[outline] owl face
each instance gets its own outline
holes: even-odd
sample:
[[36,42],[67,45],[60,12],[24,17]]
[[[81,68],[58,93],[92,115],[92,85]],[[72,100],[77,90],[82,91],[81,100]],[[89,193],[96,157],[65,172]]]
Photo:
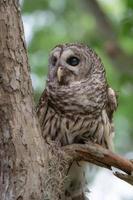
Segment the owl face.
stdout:
[[50,54],[49,61],[49,71],[48,78],[46,86],[47,96],[49,100],[50,104],[57,112],[61,111],[61,113],[67,113],[67,115],[72,115],[75,113],[81,114],[90,113],[96,116],[96,112],[98,116],[105,103],[106,99],[106,92],[107,86],[104,68],[100,59],[94,51],[89,48],[85,45],[79,44],[62,44],[64,45],[59,45],[54,48]]
[[50,54],[49,59],[49,71],[48,80],[53,83],[59,85],[68,85],[74,82],[80,81],[86,78],[88,78],[90,73],[89,74],[92,64],[92,62],[90,57],[88,51],[84,51],[86,50],[85,46],[81,45],[73,44],[63,44],[65,45],[60,45],[55,47]]

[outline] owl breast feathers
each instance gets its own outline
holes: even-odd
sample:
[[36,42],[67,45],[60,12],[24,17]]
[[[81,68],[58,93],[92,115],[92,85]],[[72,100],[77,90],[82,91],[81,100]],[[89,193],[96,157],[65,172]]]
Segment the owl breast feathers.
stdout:
[[113,117],[113,112],[116,110],[117,106],[116,94],[108,85],[105,74],[105,70],[101,61],[97,54],[91,49],[84,45],[80,44],[63,44],[55,47],[50,54],[49,59],[49,68],[48,77],[45,90],[42,95],[38,106],[37,111],[44,138],[50,138],[57,141],[62,145],[65,145],[73,143],[83,143],[90,140],[102,145],[107,148],[111,149],[112,143],[112,139],[114,131],[112,119]]

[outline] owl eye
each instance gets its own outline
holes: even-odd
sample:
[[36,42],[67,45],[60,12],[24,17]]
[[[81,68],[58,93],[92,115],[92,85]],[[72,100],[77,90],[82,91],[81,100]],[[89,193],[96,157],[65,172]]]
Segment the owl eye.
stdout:
[[80,61],[79,58],[73,56],[71,57],[70,57],[66,60],[67,64],[72,65],[70,66],[75,66],[79,64]]
[[52,56],[51,61],[52,65],[55,66],[57,61],[57,58],[54,56]]

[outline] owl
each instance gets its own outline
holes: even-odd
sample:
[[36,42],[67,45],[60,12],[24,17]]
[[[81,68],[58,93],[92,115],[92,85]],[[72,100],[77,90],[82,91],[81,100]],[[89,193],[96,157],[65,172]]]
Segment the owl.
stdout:
[[112,120],[113,114],[117,107],[117,101],[116,94],[112,88],[108,85],[106,77],[105,70],[100,58],[98,56],[92,49],[87,46],[83,44],[77,44],[71,43],[69,44],[65,44],[57,45],[51,52],[49,58],[49,69],[48,76],[45,89],[40,99],[37,109],[37,115],[38,115],[42,131],[43,136],[47,141],[47,138],[58,142],[62,146],[71,144],[76,143],[84,143],[90,141],[97,143],[108,149],[112,149],[112,140],[114,133],[114,129]]

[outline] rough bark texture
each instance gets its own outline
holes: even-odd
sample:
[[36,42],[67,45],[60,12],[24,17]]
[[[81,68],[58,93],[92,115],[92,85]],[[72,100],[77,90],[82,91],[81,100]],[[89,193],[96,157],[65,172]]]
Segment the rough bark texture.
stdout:
[[38,123],[35,116],[34,103],[32,97],[32,92],[31,81],[29,75],[28,63],[25,44],[24,37],[22,22],[20,16],[20,12],[19,8],[18,1],[12,0],[1,0],[0,3],[0,200],[10,200],[19,199],[17,200],[41,199],[42,191],[42,187],[41,186],[42,182],[41,178],[43,174],[44,163],[46,156],[46,149],[41,138],[41,133],[39,129]]

